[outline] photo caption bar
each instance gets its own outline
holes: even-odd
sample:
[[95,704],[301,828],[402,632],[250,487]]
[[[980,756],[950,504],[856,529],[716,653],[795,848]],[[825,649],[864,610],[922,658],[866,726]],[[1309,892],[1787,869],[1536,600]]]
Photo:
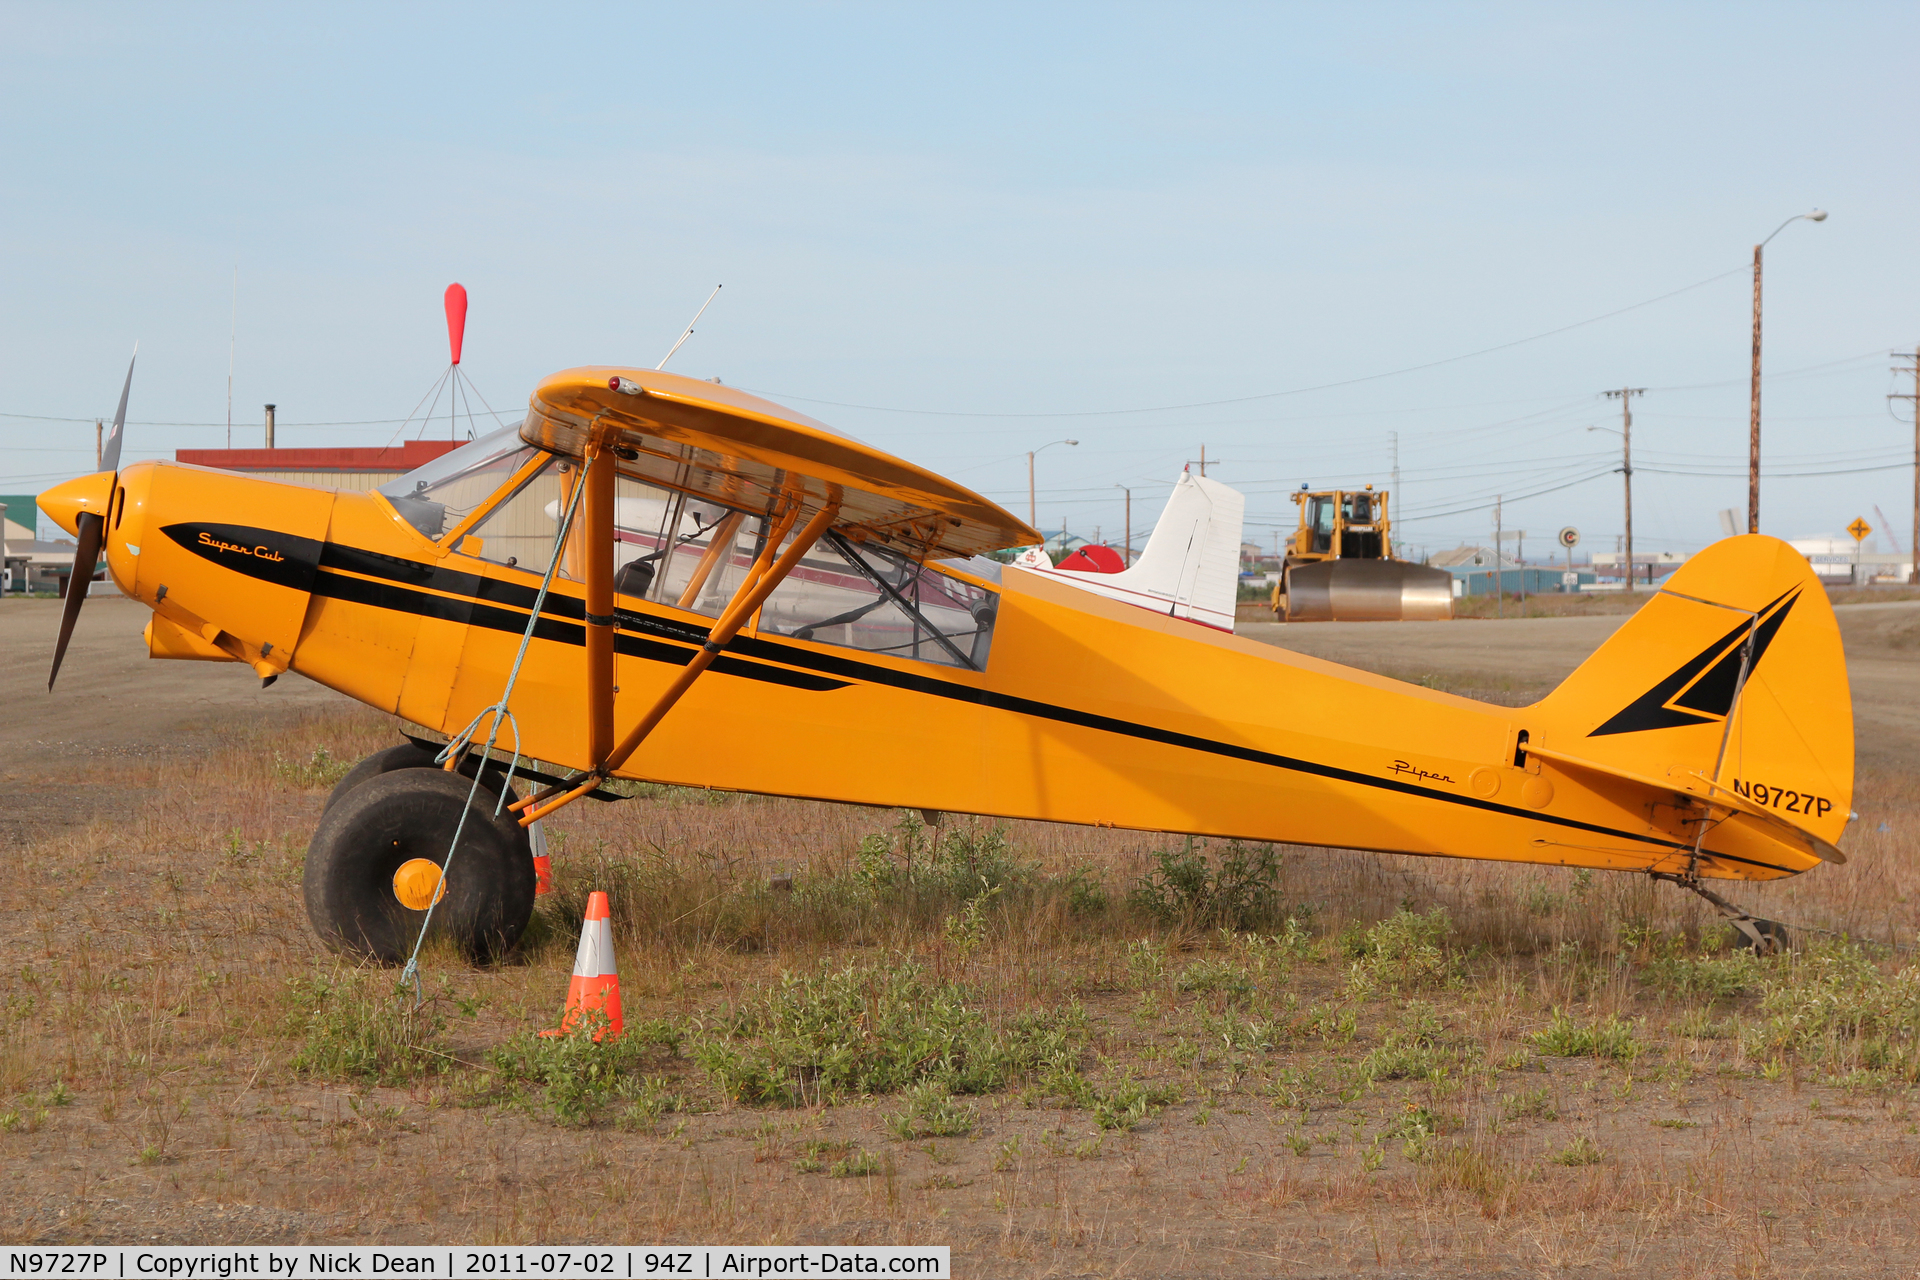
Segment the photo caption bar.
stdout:
[[252,1280],[328,1280],[365,1277],[431,1277],[435,1280],[607,1280],[679,1280],[683,1278],[899,1276],[947,1278],[951,1276],[950,1246],[813,1246],[613,1245],[537,1247],[419,1246],[115,1246],[0,1249],[6,1280]]

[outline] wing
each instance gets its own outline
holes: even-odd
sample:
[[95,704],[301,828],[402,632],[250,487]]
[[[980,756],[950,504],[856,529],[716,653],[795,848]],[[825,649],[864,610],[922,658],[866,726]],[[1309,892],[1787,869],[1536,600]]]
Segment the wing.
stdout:
[[803,520],[839,497],[841,506],[833,528],[856,541],[877,540],[914,556],[962,557],[1041,542],[1041,535],[989,500],[934,473],[865,444],[792,410],[722,385],[659,371],[612,367],[582,367],[554,374],[535,389],[521,434],[529,444],[578,459],[595,432],[611,442],[622,460],[621,471],[660,487],[709,498],[744,510],[766,510],[780,490],[803,489]]

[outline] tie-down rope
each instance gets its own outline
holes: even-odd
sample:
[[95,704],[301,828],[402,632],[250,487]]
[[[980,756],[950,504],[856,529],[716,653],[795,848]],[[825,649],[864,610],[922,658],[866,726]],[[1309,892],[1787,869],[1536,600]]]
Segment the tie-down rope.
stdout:
[[478,713],[459,734],[453,736],[435,759],[438,765],[457,759],[469,750],[483,718],[492,716],[482,757],[476,767],[470,790],[414,947],[398,981],[402,988],[411,981],[415,997],[415,1012],[425,1004],[417,962],[435,910],[444,892],[447,877],[503,721],[513,729],[514,752],[496,803],[495,818],[503,812],[521,754],[517,722],[508,704],[564,550],[573,518],[586,488],[587,471],[595,462],[588,461],[582,466],[573,496],[557,533],[553,555],[533,604],[529,619],[499,700]]

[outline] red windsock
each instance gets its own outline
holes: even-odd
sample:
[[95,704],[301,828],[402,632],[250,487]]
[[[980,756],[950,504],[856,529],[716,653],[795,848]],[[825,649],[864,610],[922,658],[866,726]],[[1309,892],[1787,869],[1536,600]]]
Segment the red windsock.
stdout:
[[561,1025],[557,1030],[542,1031],[541,1035],[549,1037],[563,1035],[573,1030],[588,1011],[604,1014],[607,1025],[595,1030],[593,1038],[598,1042],[605,1036],[619,1036],[623,1030],[623,1018],[610,924],[610,904],[606,892],[594,891],[590,895]]
[[448,285],[443,298],[447,322],[451,360],[452,364],[458,365],[461,360],[468,301],[467,292],[460,283]]

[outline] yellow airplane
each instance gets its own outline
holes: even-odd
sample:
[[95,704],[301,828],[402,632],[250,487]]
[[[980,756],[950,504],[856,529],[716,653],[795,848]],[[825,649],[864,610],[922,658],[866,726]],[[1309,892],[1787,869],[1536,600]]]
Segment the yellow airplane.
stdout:
[[[479,957],[510,947],[531,915],[535,886],[525,827],[616,779],[1205,836],[1631,871],[1673,880],[1714,900],[1753,944],[1770,950],[1783,935],[1705,891],[1702,879],[1770,880],[1838,860],[1852,792],[1853,736],[1841,641],[1828,599],[1804,558],[1769,536],[1729,537],[1694,558],[1552,694],[1528,708],[1489,705],[1291,653],[984,558],[1041,536],[984,497],[778,405],[711,383],[651,370],[578,367],[543,381],[522,423],[480,438],[374,493],[330,492],[165,461],[117,465],[126,391],[102,470],[43,494],[40,505],[80,542],[76,565],[103,551],[115,583],[154,612],[146,634],[152,657],[242,662],[269,683],[288,669],[453,741],[401,744],[362,763],[332,796],[309,849],[304,890],[314,928],[335,948],[390,961],[405,957],[424,919]],[[501,771],[531,759],[557,768],[517,800]],[[68,598],[54,674],[81,601]],[[486,715],[504,699],[511,723]]]

